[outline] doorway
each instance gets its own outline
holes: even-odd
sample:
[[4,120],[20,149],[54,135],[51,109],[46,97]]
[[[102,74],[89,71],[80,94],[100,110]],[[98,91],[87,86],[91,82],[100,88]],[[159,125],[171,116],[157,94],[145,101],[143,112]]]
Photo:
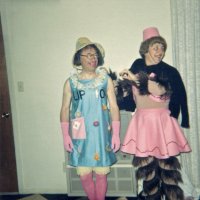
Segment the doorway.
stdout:
[[4,48],[3,37],[1,19],[1,15],[0,18],[0,193],[7,193],[18,192],[18,183],[17,178],[16,161],[15,154],[14,139],[13,135],[12,116],[10,101],[7,72],[6,65],[5,53]]

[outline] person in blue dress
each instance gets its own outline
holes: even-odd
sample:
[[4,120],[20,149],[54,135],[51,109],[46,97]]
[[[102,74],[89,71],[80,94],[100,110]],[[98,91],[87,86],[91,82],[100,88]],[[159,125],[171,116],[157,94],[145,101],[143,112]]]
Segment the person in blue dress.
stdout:
[[[77,40],[75,53],[73,59],[73,65],[78,69],[77,73],[70,76],[66,81],[64,85],[62,105],[60,115],[60,119],[65,149],[69,152],[69,164],[77,168],[77,173],[80,177],[83,188],[89,200],[104,200],[107,192],[107,175],[110,171],[110,166],[117,162],[115,152],[119,150],[120,146],[120,139],[119,135],[120,129],[120,115],[116,100],[115,91],[112,81],[104,67],[101,67],[104,63],[105,52],[102,46],[98,43],[91,42],[88,38],[82,37]],[[92,180],[95,174],[95,182]]]

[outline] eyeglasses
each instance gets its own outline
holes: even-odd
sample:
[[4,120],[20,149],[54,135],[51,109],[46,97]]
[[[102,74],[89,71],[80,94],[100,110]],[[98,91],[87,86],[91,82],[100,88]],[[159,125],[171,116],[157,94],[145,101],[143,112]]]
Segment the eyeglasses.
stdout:
[[92,54],[88,53],[87,55],[80,55],[86,57],[89,59],[96,58],[100,57],[97,55],[99,54]]

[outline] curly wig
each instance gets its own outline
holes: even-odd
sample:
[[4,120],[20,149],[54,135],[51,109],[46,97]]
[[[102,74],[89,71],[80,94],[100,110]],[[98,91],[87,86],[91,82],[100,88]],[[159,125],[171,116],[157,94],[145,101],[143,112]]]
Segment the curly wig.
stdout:
[[148,54],[149,47],[155,44],[155,43],[159,43],[163,45],[164,47],[164,51],[168,50],[167,49],[167,45],[166,41],[163,37],[159,36],[155,36],[157,37],[153,37],[142,42],[140,46],[139,52],[142,58],[144,58],[144,56],[147,52]]

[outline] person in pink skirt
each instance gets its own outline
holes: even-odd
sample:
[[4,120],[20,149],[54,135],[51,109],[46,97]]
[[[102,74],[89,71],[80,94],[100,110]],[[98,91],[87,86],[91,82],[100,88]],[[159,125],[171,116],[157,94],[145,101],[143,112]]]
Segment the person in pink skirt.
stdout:
[[[120,74],[123,80],[119,83],[119,87],[123,88],[123,92],[127,94],[131,93],[133,102],[133,107],[135,103],[135,111],[127,129],[125,137],[121,147],[121,151],[130,154],[134,155],[133,164],[136,168],[136,178],[143,181],[142,191],[138,195],[138,199],[159,200],[165,197],[166,200],[184,200],[184,193],[178,184],[182,182],[181,171],[181,166],[177,157],[181,153],[191,152],[191,149],[177,120],[180,110],[178,106],[182,105],[181,110],[185,106],[183,121],[181,126],[188,128],[189,124],[186,95],[185,89],[179,73],[174,67],[170,66],[162,61],[167,47],[165,39],[160,36],[158,29],[154,27],[150,27],[143,31],[143,42],[141,43],[140,52],[142,59],[136,60],[130,70],[125,69]],[[181,98],[185,101],[181,103]],[[178,97],[177,94],[183,95]],[[131,87],[131,91],[127,89]]]

